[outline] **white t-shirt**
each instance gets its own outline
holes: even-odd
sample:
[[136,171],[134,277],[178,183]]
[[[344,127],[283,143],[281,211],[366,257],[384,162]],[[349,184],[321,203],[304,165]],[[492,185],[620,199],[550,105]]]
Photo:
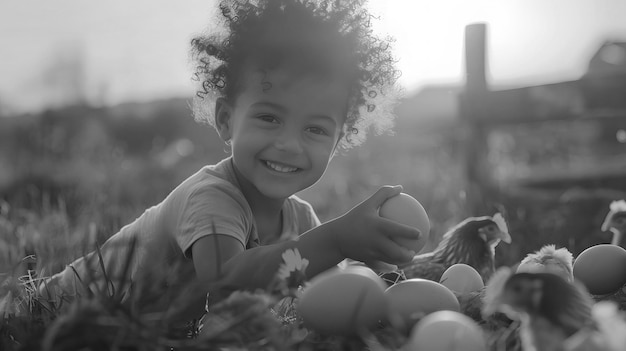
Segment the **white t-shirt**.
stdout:
[[[163,278],[162,275],[169,274],[165,279],[170,289],[182,288],[189,279],[195,279],[195,272],[191,254],[191,246],[200,238],[212,235],[227,235],[236,239],[246,249],[260,245],[256,224],[250,207],[241,191],[234,172],[232,158],[228,157],[215,165],[205,166],[174,189],[161,203],[146,210],[142,215],[109,238],[100,249],[108,279],[114,281],[122,276],[134,241],[136,243],[132,257],[126,276],[136,283],[142,275]],[[55,289],[60,288],[64,293],[72,295],[84,293],[80,280],[103,287],[105,281],[99,261],[97,252],[92,252],[68,265],[65,270],[48,279],[47,284],[49,288]],[[282,210],[282,230],[279,241],[292,239],[320,224],[319,220],[310,204],[294,195],[285,200]],[[129,289],[128,284],[116,288]],[[142,300],[151,298],[151,296],[141,296]],[[142,293],[150,295],[149,290]]]

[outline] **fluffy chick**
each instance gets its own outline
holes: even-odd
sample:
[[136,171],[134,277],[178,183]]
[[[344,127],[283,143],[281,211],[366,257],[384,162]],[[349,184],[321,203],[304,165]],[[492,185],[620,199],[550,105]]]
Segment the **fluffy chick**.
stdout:
[[501,240],[511,244],[511,238],[505,220],[499,212],[492,217],[488,216],[467,218],[444,234],[442,240],[432,252],[415,256],[412,261],[399,267],[403,272],[407,279],[416,278],[428,279],[439,282],[442,275],[446,269],[455,264],[462,263],[469,265],[476,269],[486,283],[495,270],[494,262],[495,248]]
[[[568,281],[573,281],[573,255],[566,248],[556,249],[554,245],[546,245],[539,250],[526,256],[518,266],[517,273],[526,272],[543,272],[554,273],[559,275]],[[510,319],[500,313],[497,313],[487,318],[483,318],[482,313],[483,303],[487,287],[485,287],[479,291],[457,295],[460,305],[461,311],[489,329],[501,329],[510,325]],[[490,281],[487,283],[494,283]]]
[[563,350],[563,342],[570,337],[584,328],[593,328],[594,324],[591,314],[591,309],[593,302],[584,288],[578,282],[571,282],[556,274],[541,272],[534,273],[524,272],[513,274],[510,268],[505,267],[498,270],[494,275],[487,286],[484,302],[483,313],[485,317],[499,311],[505,313],[509,318],[521,321],[520,336],[523,350],[550,351]]
[[626,231],[626,200],[621,200],[617,201],[613,201],[610,205],[610,210],[605,219],[600,230],[605,231],[611,231],[613,234],[611,244],[615,245],[622,246],[622,240],[623,236]]
[[[501,313],[496,313],[492,315],[483,317],[481,312],[487,287],[478,291],[467,294],[461,294],[457,295],[460,305],[461,311],[475,320],[485,329],[493,335],[503,338],[499,342],[504,342],[507,350],[511,348],[519,343],[518,336],[519,338],[517,327],[520,324],[510,324],[511,320]],[[555,245],[546,245],[539,250],[526,256],[518,266],[517,273],[527,272],[532,273],[542,272],[551,273],[559,275],[564,279],[570,282],[574,281],[573,272],[573,256],[570,251],[565,248],[556,249]]]
[[569,282],[574,282],[573,271],[573,254],[566,248],[562,248],[556,249],[555,245],[545,245],[538,251],[528,254],[520,263],[517,269],[517,273],[527,272],[532,273],[540,272],[553,273],[559,275]]

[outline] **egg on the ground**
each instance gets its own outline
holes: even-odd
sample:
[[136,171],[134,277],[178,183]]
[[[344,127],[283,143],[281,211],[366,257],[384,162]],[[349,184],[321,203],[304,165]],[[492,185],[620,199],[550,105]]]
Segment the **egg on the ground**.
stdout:
[[306,326],[323,334],[354,334],[374,326],[384,317],[387,310],[387,301],[384,294],[386,284],[377,274],[367,267],[357,266],[351,266],[344,269],[333,269],[316,276],[306,285],[298,301],[297,311]]
[[415,278],[402,281],[385,289],[385,294],[388,306],[387,321],[394,326],[402,328],[410,327],[418,320],[426,315],[437,311],[448,310],[459,312],[460,308],[458,300],[452,291],[441,284],[433,281],[419,278]]
[[406,345],[405,349],[415,351],[448,351],[452,350],[475,351],[488,351],[486,341],[483,333],[480,327],[470,318],[458,312],[450,311],[437,311],[425,317],[418,322],[413,329]]
[[583,283],[591,294],[598,295],[610,294],[616,291],[626,284],[626,250],[619,246],[607,244],[598,244],[590,247],[581,252],[575,260],[573,267],[573,274],[575,278]]
[[424,247],[428,239],[430,230],[430,222],[427,214],[421,203],[411,196],[405,193],[401,193],[386,200],[381,206],[379,210],[379,216],[395,221],[399,223],[417,228],[421,233],[420,238],[416,240],[404,239],[399,239],[397,243],[417,253]]
[[454,264],[447,269],[443,274],[440,280],[440,283],[452,291],[460,293],[466,293],[476,291],[481,289],[484,287],[484,283],[479,273],[472,267],[466,264]]

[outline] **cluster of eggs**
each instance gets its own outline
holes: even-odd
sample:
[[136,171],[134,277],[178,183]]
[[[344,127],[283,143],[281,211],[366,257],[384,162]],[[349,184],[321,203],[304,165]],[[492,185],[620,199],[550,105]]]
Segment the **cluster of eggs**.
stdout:
[[[390,287],[371,269],[363,266],[353,266],[343,269],[334,269],[319,275],[309,282],[299,300],[298,312],[307,326],[319,332],[329,334],[357,334],[381,324],[387,324],[404,331],[409,335],[406,348],[416,350],[449,350],[486,351],[487,347],[482,330],[472,319],[461,313],[457,295],[478,291],[485,286],[480,275],[473,267],[463,264],[457,264],[447,268],[439,282],[422,279],[409,279],[395,284]],[[626,285],[626,250],[616,245],[595,245],[578,254],[573,266],[573,276],[586,286],[591,294],[602,295],[613,293]],[[431,224],[425,210],[417,200],[406,194],[400,194],[386,201],[379,210],[379,216],[419,229],[422,235],[416,240],[404,240],[398,243],[416,252],[420,252],[427,242]],[[395,266],[382,262],[369,262],[367,266],[374,267],[377,271],[396,270]]]
[[[481,278],[473,268],[465,265],[454,265],[448,269],[442,278],[443,283],[422,279],[409,279],[388,287],[380,277],[371,269],[363,266],[352,266],[342,269],[338,268],[328,271],[313,278],[300,296],[297,307],[298,311],[306,326],[323,334],[337,334],[341,335],[360,334],[366,330],[370,330],[381,324],[387,324],[409,333],[407,346],[416,350],[448,350],[451,345],[462,345],[463,350],[478,351],[487,350],[484,337],[480,328],[472,319],[462,314],[455,293],[464,293],[483,286]],[[469,270],[473,270],[474,274],[468,275],[478,279],[480,283],[466,277]],[[453,292],[448,286],[459,289]]]
[[[481,289],[484,285],[481,277],[475,269],[467,265],[457,264],[445,271],[439,283],[423,279],[408,279],[388,287],[385,283],[372,269],[361,266],[351,266],[347,268],[330,270],[313,278],[304,290],[298,301],[298,312],[307,326],[321,333],[330,334],[358,334],[365,330],[371,329],[382,323],[410,332],[407,346],[416,350],[429,350],[433,351],[455,349],[454,344],[468,351],[482,351],[487,349],[481,329],[472,319],[462,314],[455,293],[465,293]],[[386,201],[380,209],[379,214],[383,217],[418,228],[422,234],[418,240],[407,240],[401,244],[416,252],[420,251],[427,241],[430,228],[428,217],[422,205],[409,195],[401,194]]]

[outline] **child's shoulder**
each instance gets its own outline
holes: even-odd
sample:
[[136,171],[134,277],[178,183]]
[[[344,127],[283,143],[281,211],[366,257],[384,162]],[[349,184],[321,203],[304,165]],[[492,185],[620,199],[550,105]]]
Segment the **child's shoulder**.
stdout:
[[205,195],[221,200],[225,198],[231,198],[237,202],[242,204],[246,202],[244,197],[240,190],[235,183],[234,175],[228,166],[228,162],[226,160],[213,165],[205,165],[192,175],[183,181],[170,195],[172,197],[185,199],[189,199],[196,196],[205,198]]
[[215,168],[215,165],[207,165],[202,167],[197,171],[179,184],[175,190],[176,191],[196,191],[208,187],[228,188],[234,186],[229,180],[220,170]]

